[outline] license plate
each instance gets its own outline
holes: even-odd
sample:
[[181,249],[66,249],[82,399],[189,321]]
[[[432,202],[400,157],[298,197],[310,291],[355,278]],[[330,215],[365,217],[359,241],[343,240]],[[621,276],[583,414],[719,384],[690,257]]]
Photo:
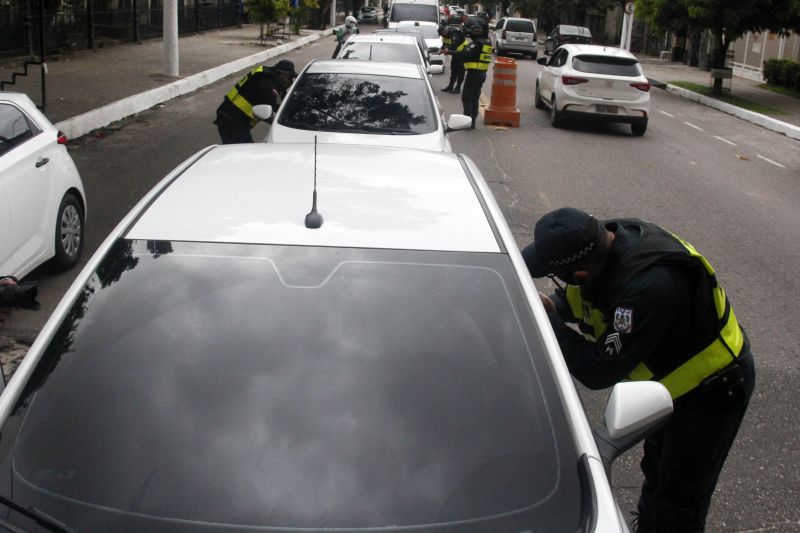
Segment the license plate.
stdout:
[[617,114],[618,112],[618,107],[616,106],[600,105],[596,105],[596,111],[599,113],[604,113]]

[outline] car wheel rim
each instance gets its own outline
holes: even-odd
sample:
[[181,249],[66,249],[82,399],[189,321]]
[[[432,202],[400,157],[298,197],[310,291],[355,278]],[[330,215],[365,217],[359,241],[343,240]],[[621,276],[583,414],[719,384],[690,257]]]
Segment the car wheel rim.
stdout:
[[69,205],[63,210],[60,222],[60,236],[61,246],[63,251],[67,257],[71,258],[76,256],[80,247],[81,237],[81,225],[80,214],[75,206]]

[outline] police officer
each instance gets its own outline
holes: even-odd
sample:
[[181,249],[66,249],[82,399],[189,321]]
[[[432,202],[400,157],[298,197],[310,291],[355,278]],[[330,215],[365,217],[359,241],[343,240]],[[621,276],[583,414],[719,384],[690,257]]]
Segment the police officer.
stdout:
[[471,39],[468,45],[463,50],[450,54],[449,50],[444,50],[445,55],[450,55],[463,61],[466,73],[462,95],[463,113],[472,118],[471,130],[475,128],[478,113],[481,90],[491,61],[492,53],[492,47],[486,36],[488,32],[488,27],[483,19],[477,19],[467,28]]
[[451,59],[451,70],[449,82],[447,87],[441,89],[442,91],[457,94],[461,92],[461,87],[464,80],[465,70],[463,60],[457,55],[452,53],[463,51],[467,45],[466,39],[463,33],[459,19],[455,18],[451,18],[449,24],[443,27],[441,31],[444,49],[446,49],[452,54]]
[[287,90],[297,76],[293,62],[286,60],[282,60],[272,67],[258,66],[240,80],[227,94],[217,109],[216,124],[220,135],[222,144],[243,143],[252,143],[253,139],[250,131],[258,122],[252,111],[253,106],[261,104],[270,104],[275,112]]
[[[578,380],[591,389],[603,389],[623,380],[652,380],[662,382],[673,398],[674,411],[666,425],[646,438],[641,466],[644,478],[634,525],[639,532],[702,532],[717,479],[740,426],[755,384],[755,370],[748,340],[711,265],[692,245],[654,224],[637,219],[613,219],[601,221],[575,208],[561,208],[544,215],[535,225],[533,242],[522,253],[532,277],[555,276],[567,283],[549,296],[539,293],[569,369]],[[570,328],[565,323],[576,323],[582,334]]]
[[345,24],[343,30],[341,27],[334,30],[334,35],[337,42],[337,45],[331,59],[336,59],[337,56],[341,48],[351,35],[358,34],[359,30],[357,26],[358,22],[356,18],[352,16],[347,16],[345,19]]

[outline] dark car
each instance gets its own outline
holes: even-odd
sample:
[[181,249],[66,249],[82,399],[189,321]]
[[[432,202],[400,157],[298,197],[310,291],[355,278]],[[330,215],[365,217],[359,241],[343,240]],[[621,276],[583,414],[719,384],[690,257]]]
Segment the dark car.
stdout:
[[592,35],[589,28],[569,25],[558,25],[550,32],[545,41],[545,53],[550,55],[560,46],[565,43],[582,44],[592,44]]

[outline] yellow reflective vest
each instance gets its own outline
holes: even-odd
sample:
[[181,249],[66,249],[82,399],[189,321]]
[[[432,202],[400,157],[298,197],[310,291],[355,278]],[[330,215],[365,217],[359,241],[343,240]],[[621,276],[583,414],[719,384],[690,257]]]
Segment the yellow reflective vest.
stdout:
[[[716,325],[713,332],[709,332],[707,345],[697,353],[691,353],[677,359],[673,367],[657,376],[644,359],[629,375],[628,379],[633,381],[654,380],[661,382],[675,399],[697,387],[703,380],[725,367],[741,354],[744,343],[744,335],[725,292],[716,279],[715,271],[706,259],[689,243],[654,224],[635,219],[613,220],[625,225],[636,224],[642,229],[642,239],[620,258],[614,270],[620,274],[608,281],[612,287],[612,300],[618,299],[626,283],[647,267],[658,264],[691,265],[699,275],[707,277],[710,293],[696,295],[696,298],[710,298],[716,311]],[[566,298],[572,315],[579,322],[583,336],[594,342],[603,336],[607,327],[607,313],[584,300],[580,286],[567,285]]]
[[491,62],[493,49],[491,44],[488,40],[484,40],[482,45],[479,57],[475,60],[464,63],[465,70],[469,70],[487,71]]

